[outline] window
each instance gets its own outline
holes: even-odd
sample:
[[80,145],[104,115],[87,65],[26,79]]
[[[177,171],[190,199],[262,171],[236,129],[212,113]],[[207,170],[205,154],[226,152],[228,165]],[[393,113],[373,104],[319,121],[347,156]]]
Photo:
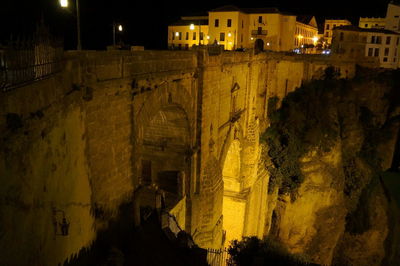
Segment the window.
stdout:
[[220,33],[220,41],[225,41],[225,33],[221,32],[223,33]]
[[258,19],[258,23],[262,23],[262,16],[259,16]]
[[385,48],[384,52],[384,56],[388,56],[389,54],[389,48]]
[[382,40],[382,37],[380,36],[376,36],[376,42],[377,44],[381,44]]
[[330,29],[330,25],[328,23],[326,26],[326,30],[329,30]]
[[395,15],[394,18],[399,18],[399,15]]
[[196,32],[193,32],[193,40],[196,40]]
[[388,36],[386,38],[386,44],[390,44],[391,40],[391,38],[392,37]]
[[232,24],[232,20],[231,19],[227,19],[227,27],[231,27]]
[[368,55],[370,58],[373,54],[373,48],[369,48],[368,51]]
[[396,45],[399,45],[400,39],[400,37],[397,37]]
[[375,36],[371,36],[371,43],[375,43]]
[[172,40],[175,40],[175,34],[176,33],[172,32]]
[[204,33],[202,31],[200,34],[200,40],[203,40],[204,38]]
[[344,33],[342,32],[340,32],[340,36],[339,40],[342,41],[344,40]]
[[332,28],[333,30],[336,26],[336,23],[335,25],[334,23]]
[[383,62],[387,62],[388,60],[387,56],[386,58],[385,56],[383,59]]
[[368,28],[368,24],[365,24],[365,28]]
[[179,40],[182,40],[182,32],[179,32]]
[[186,32],[186,40],[189,40],[189,32]]
[[379,56],[379,48],[375,48],[374,52],[374,56],[377,57]]
[[219,27],[219,19],[215,19],[215,27]]
[[262,27],[258,27],[257,34],[260,35],[262,34]]

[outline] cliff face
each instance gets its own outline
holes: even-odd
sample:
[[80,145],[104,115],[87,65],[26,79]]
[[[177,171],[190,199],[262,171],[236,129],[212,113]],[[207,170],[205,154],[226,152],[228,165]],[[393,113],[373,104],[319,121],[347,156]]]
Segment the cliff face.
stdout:
[[271,125],[263,136],[267,146],[264,156],[268,158],[267,167],[270,173],[269,195],[270,217],[266,218],[270,236],[279,240],[293,253],[303,253],[313,262],[325,265],[390,265],[400,261],[398,240],[393,233],[399,229],[399,217],[392,197],[385,183],[382,173],[393,165],[393,161],[400,121],[400,72],[382,72],[373,74],[369,73],[359,73],[354,80],[336,80],[328,75],[326,79],[309,83],[290,94],[283,100],[281,108],[270,115]]

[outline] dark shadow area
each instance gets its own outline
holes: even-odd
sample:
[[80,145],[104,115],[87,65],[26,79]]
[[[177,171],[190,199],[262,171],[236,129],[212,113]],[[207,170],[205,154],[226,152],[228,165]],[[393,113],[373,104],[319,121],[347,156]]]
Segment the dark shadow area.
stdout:
[[90,248],[84,248],[77,254],[63,264],[65,266],[118,266],[123,265],[148,266],[169,265],[174,266],[193,265],[198,266],[203,265],[207,265],[206,258],[206,250],[195,247],[189,248],[186,239],[191,237],[182,230],[177,237],[167,229],[161,229],[161,225],[158,213],[150,210],[149,215],[146,220],[142,220],[142,225],[134,229],[133,220],[133,209],[132,204],[125,204],[120,207],[119,216],[114,220],[110,222],[107,229],[99,232],[95,241]]
[[244,237],[242,241],[234,240],[228,250],[228,252],[231,256],[231,261],[232,265],[243,266],[261,266],[265,265],[284,266],[293,266],[312,265],[317,266],[318,264],[310,263],[308,259],[300,255],[296,255],[290,254],[288,250],[281,244],[277,241],[268,238],[261,240],[256,237]]

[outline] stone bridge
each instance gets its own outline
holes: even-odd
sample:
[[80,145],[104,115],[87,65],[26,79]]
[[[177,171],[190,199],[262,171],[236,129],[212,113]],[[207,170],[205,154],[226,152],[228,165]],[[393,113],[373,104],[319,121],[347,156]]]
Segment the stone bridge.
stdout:
[[[132,198],[140,184],[159,187],[165,192],[166,206],[179,217],[180,226],[192,235],[195,241],[202,247],[219,248],[233,239],[251,235],[261,237],[268,233],[269,227],[266,220],[268,176],[260,156],[259,134],[268,126],[267,111],[269,98],[276,96],[281,99],[305,81],[321,77],[327,65],[339,69],[342,77],[351,77],[355,71],[354,63],[318,56],[297,56],[273,53],[227,52],[213,55],[205,50],[194,51],[84,52],[67,52],[63,71],[48,78],[2,94],[0,101],[0,126],[2,131],[0,165],[2,187],[0,191],[1,203],[0,227],[2,247],[0,257],[9,258],[5,265],[18,264],[56,265],[92,242],[96,234],[116,213],[120,204]],[[70,223],[69,237],[60,237],[57,225],[64,216]],[[18,257],[22,253],[27,254],[26,258]]]

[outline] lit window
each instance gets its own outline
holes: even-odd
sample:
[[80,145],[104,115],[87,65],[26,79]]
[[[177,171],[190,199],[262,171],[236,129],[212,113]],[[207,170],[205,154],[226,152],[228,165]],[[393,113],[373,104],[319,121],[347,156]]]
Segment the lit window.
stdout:
[[179,36],[179,32],[175,32],[175,36],[178,37]]

